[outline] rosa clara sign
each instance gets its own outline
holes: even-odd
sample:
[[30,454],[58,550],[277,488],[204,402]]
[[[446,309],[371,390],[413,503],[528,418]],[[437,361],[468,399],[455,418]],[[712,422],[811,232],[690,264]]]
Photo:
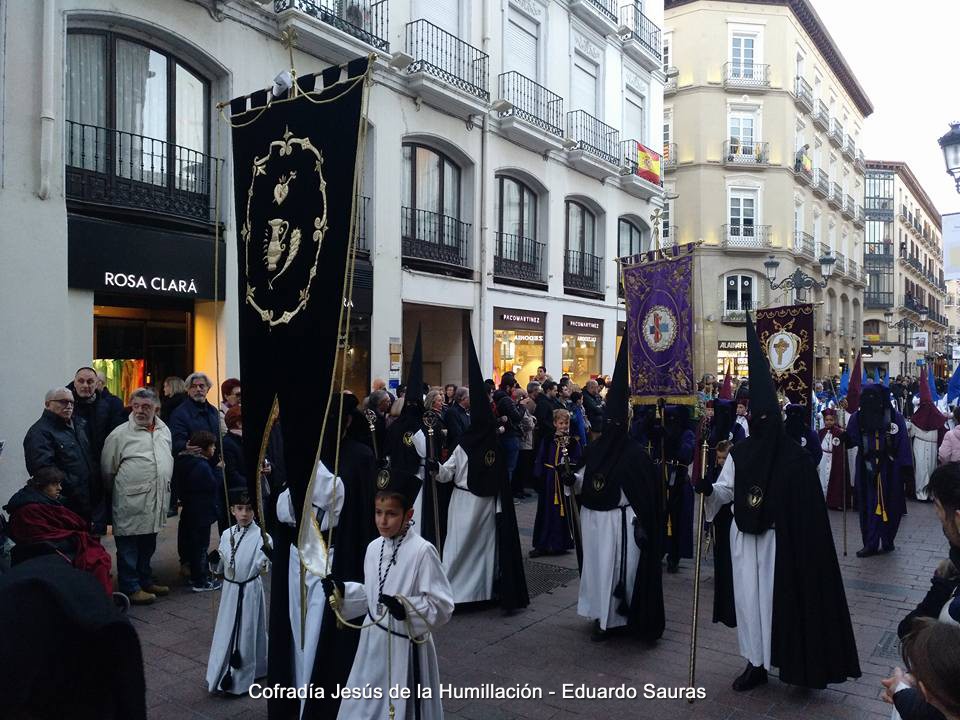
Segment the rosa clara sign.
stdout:
[[136,289],[150,290],[163,293],[197,295],[198,291],[194,278],[187,279],[167,278],[154,276],[150,277],[129,273],[121,273],[104,271],[104,286],[109,287],[137,290]]

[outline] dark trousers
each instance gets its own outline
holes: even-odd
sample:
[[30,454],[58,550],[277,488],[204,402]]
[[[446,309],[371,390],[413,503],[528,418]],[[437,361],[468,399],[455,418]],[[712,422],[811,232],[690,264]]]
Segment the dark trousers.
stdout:
[[514,494],[518,494],[522,492],[527,488],[532,487],[534,481],[533,477],[534,453],[533,449],[520,449],[518,455],[518,459],[517,466],[512,479],[512,490]]
[[514,435],[508,435],[501,438],[501,446],[506,455],[506,461],[508,476],[512,482],[518,460],[520,441],[519,437]]
[[[668,525],[664,525],[665,542],[664,549],[669,561],[673,563],[678,563],[680,559],[680,528],[683,503],[683,491],[678,482],[667,488],[666,511]],[[667,531],[669,526],[669,534]]]
[[210,525],[196,525],[182,522],[180,527],[183,531],[185,549],[190,567],[190,579],[192,584],[197,585],[203,584],[208,578],[209,573],[208,562],[208,555],[210,539]]
[[151,561],[156,548],[156,533],[148,534],[115,537],[117,556],[118,587],[122,593],[129,595],[153,584]]

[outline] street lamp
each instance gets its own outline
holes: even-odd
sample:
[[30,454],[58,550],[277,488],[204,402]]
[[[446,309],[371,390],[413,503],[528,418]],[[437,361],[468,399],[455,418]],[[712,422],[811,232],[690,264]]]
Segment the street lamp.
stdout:
[[[884,312],[884,319],[885,323],[889,328],[898,328],[898,344],[901,344],[903,355],[903,361],[901,370],[901,374],[906,374],[907,370],[907,358],[909,333],[915,330],[922,329],[928,317],[928,312],[926,308],[920,307],[917,311],[919,318],[919,325],[910,318],[906,317],[896,322],[893,321],[894,314],[892,308],[887,308]],[[899,333],[901,329],[904,331],[904,339],[903,343],[899,343]]]
[[960,122],[952,122],[950,125],[950,131],[937,140],[943,152],[947,173],[954,178],[957,191],[960,194]]
[[777,284],[776,278],[780,263],[774,255],[770,255],[764,265],[769,285],[771,290],[785,289],[797,290],[797,302],[804,302],[806,290],[815,287],[825,288],[832,274],[836,258],[828,254],[819,259],[823,280],[818,281],[798,268],[791,274]]

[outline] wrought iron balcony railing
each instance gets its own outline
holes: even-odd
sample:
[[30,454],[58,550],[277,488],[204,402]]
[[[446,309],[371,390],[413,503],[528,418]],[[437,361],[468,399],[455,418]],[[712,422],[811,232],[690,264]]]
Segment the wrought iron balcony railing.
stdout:
[[867,290],[864,294],[864,307],[871,309],[879,309],[893,307],[894,303],[894,292],[873,291]]
[[843,194],[841,185],[835,181],[831,183],[831,193],[829,198],[829,202],[838,209],[842,208],[843,200]]
[[567,132],[569,137],[577,143],[577,149],[583,150],[592,154],[603,160],[615,165],[620,166],[620,146],[619,131],[582,110],[567,112]]
[[843,150],[844,155],[848,157],[849,160],[853,161],[856,159],[857,153],[856,143],[854,139],[851,135],[847,134],[845,138],[846,141]]
[[731,61],[724,64],[723,73],[724,87],[743,88],[766,88],[770,86],[769,65],[735,61]]
[[770,248],[770,225],[734,224],[722,225],[721,239],[724,247],[733,248]]
[[828,197],[830,193],[830,183],[827,171],[822,168],[817,168],[815,171],[814,191],[824,197]]
[[591,254],[567,249],[565,258],[564,279],[564,287],[568,290],[575,290],[598,294],[603,292],[601,277],[601,258]]
[[585,0],[601,14],[615,24],[617,21],[617,4],[616,0]]
[[[637,140],[633,139],[625,140],[620,143],[620,159],[619,163],[621,167],[625,167],[630,169],[631,174],[638,175],[646,168],[641,167],[639,159],[641,153],[656,155],[655,151],[643,145]],[[662,174],[663,170],[661,157],[661,172],[658,185],[662,186],[663,181]],[[641,177],[641,179],[652,183],[650,179]]]
[[662,162],[662,168],[674,168],[677,164],[677,144],[672,142],[668,143],[664,143]]
[[747,141],[732,138],[724,143],[723,151],[724,163],[738,165],[769,165],[769,142]]
[[215,220],[212,216],[212,182],[220,160],[197,150],[136,134],[67,120],[65,141],[66,195],[68,199],[95,204],[144,210],[209,223]]
[[746,312],[760,308],[761,304],[759,301],[740,299],[736,307],[727,306],[726,301],[722,305],[722,322],[731,323],[746,323]]
[[415,59],[408,67],[408,73],[426,72],[463,91],[487,101],[489,100],[488,79],[489,58],[487,54],[446,31],[425,20],[417,20],[406,24],[406,42],[407,52]]
[[816,106],[816,112],[813,119],[814,119],[815,124],[825,131],[829,131],[830,125],[829,107],[822,100],[818,100]]
[[275,14],[290,9],[296,9],[327,24],[355,37],[377,49],[389,53],[389,30],[388,26],[389,12],[388,0],[373,2],[366,0],[274,0]]
[[849,257],[847,260],[847,275],[856,281],[861,282],[863,281],[862,270],[858,262]]
[[814,102],[812,89],[809,83],[803,78],[799,76],[795,78],[795,88],[794,92],[795,98],[799,104],[809,112],[812,112],[814,108]]
[[661,29],[642,13],[640,3],[634,2],[620,7],[620,25],[629,29],[628,33],[620,36],[625,40],[637,40],[658,62],[662,60],[662,54]]
[[831,125],[828,137],[836,146],[842,148],[844,141],[845,134],[842,126],[837,118],[832,118]]
[[500,117],[511,116],[518,118],[558,137],[563,137],[563,101],[562,97],[515,71],[499,74],[498,81],[499,97],[511,103],[510,109],[500,113]]
[[847,270],[847,258],[845,254],[839,251],[834,253],[835,260],[834,267],[834,272],[838,272],[841,274],[845,274]]
[[460,220],[443,214],[404,206],[401,210],[401,227],[402,253],[404,257],[464,268],[470,268],[468,250],[471,225]]
[[496,237],[496,245],[494,259],[494,277],[530,283],[545,284],[543,269],[543,260],[545,244],[534,239],[512,234],[497,232]]
[[806,232],[799,230],[795,230],[794,237],[794,252],[800,254],[810,260],[816,260],[815,247],[815,241],[812,235]]

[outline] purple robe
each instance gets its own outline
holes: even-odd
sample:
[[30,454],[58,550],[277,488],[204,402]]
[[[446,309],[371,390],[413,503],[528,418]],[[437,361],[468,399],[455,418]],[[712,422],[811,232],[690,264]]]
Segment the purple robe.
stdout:
[[[533,474],[539,479],[538,504],[534,527],[533,546],[538,550],[548,553],[559,553],[575,548],[570,528],[571,519],[567,517],[567,510],[564,500],[564,486],[557,469],[563,464],[562,452],[557,439],[542,443]],[[581,462],[582,450],[578,437],[574,435],[570,439],[568,450],[570,469],[575,470]]]
[[[867,550],[892,549],[901,518],[906,511],[904,482],[912,471],[912,452],[904,418],[898,413],[894,413],[898,432],[892,436],[888,431],[864,435],[860,428],[860,419],[858,411],[852,415],[847,427],[848,447],[858,447],[855,478],[855,494],[859,511],[863,545]],[[866,453],[878,447],[880,451],[880,459],[875,470],[879,470],[879,478],[867,468]]]

